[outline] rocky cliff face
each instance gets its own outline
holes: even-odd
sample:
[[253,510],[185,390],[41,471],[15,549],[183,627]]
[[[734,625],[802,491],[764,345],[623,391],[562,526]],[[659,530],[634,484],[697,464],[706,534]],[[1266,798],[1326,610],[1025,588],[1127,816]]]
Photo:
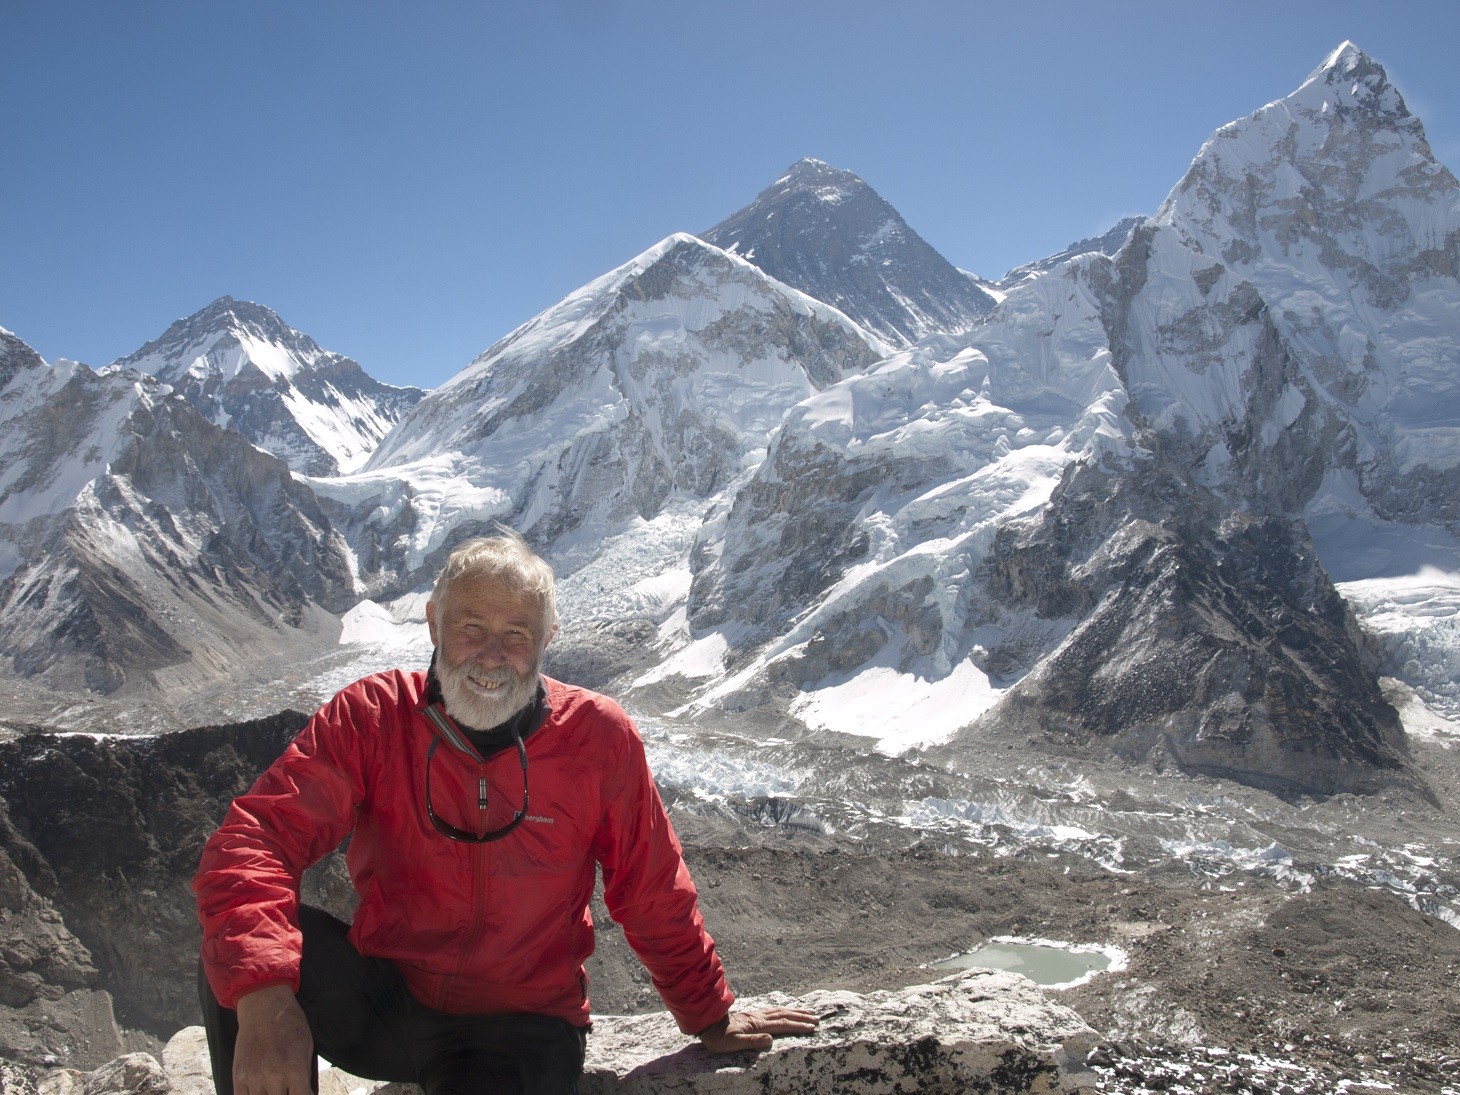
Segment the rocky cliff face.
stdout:
[[1,878],[10,915],[0,947],[0,985],[10,985],[0,1003],[15,1009],[37,996],[84,988],[110,992],[121,1024],[165,1036],[196,1019],[196,963],[199,933],[189,885],[202,848],[232,798],[246,789],[306,721],[303,715],[286,713],[255,722],[140,739],[34,734],[0,743],[0,793],[9,815],[0,821]]
[[0,1058],[41,1063],[48,1058],[81,1067],[95,1067],[119,1053],[122,1045],[105,991],[97,991],[100,975],[87,948],[70,932],[52,899],[60,895],[57,880],[45,858],[18,830],[4,805],[0,803]]
[[1283,520],[1233,509],[1155,462],[1117,482],[1096,468],[1077,468],[1057,490],[1046,513],[1002,526],[984,563],[984,577],[993,596],[1010,609],[1079,619],[1072,632],[1028,672],[977,726],[934,754],[959,762],[976,755],[981,733],[1015,733],[1046,741],[1058,752],[1088,748],[1179,770],[1232,779],[1287,795],[1371,791],[1410,778],[1403,731],[1376,683],[1366,645],[1300,529]]

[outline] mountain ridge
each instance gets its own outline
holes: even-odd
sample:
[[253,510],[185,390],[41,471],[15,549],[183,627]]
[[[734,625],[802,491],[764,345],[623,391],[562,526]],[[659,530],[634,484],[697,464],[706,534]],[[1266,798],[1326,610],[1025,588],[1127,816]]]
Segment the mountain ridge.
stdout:
[[[526,322],[405,413],[357,473],[297,478],[296,507],[331,569],[322,607],[366,596],[408,604],[453,542],[507,520],[548,551],[592,641],[613,642],[619,683],[632,699],[681,716],[745,710],[808,734],[866,733],[888,750],[924,749],[1028,724],[1083,726],[1066,747],[1117,748],[1262,778],[1250,755],[1292,790],[1373,785],[1359,768],[1403,774],[1403,742],[1376,685],[1378,668],[1405,677],[1394,635],[1377,655],[1335,608],[1322,564],[1362,531],[1394,555],[1420,520],[1441,555],[1454,550],[1453,484],[1460,443],[1443,421],[1452,398],[1443,366],[1454,340],[1457,189],[1379,65],[1345,45],[1292,94],[1216,131],[1157,213],[1025,268],[994,294],[938,258],[860,178],[804,159],[705,237],[675,234]],[[1062,717],[1036,685],[1051,658],[1102,666],[1118,682],[1155,664],[1117,663],[1097,642],[1113,588],[1144,582],[1152,594],[1127,602],[1124,628],[1158,628],[1174,612],[1174,648],[1206,652],[1204,687],[1168,696],[1123,738]],[[910,271],[935,270],[928,301],[976,301],[933,330],[903,292],[899,326],[869,298],[806,280],[838,272],[828,246],[889,293]],[[1218,677],[1288,679],[1320,679],[1366,721],[1358,738],[1337,708],[1320,712],[1223,688]],[[252,339],[269,317],[223,297],[196,321],[211,332],[226,314]],[[853,696],[874,680],[917,696],[915,721]],[[149,343],[151,365],[178,381],[201,359],[181,328],[171,358]],[[1311,765],[1301,757],[1303,718],[1326,725],[1334,752]],[[1265,612],[1287,620],[1262,648],[1238,633]],[[1240,724],[1215,713],[1230,693],[1258,720]],[[1443,662],[1406,679],[1443,696]],[[1230,582],[1235,572],[1287,583],[1288,592]],[[1067,531],[1090,521],[1109,543],[1090,544]],[[1365,575],[1359,555],[1347,549],[1345,578]],[[13,453],[0,475],[19,476],[25,458]],[[36,539],[8,536],[16,560]],[[654,641],[627,641],[642,623]],[[945,273],[964,296],[943,293]]]
[[163,335],[109,366],[116,369],[134,369],[154,376],[177,391],[215,424],[229,427],[259,447],[287,461],[299,473],[330,476],[356,469],[370,454],[396,420],[422,396],[418,389],[393,387],[374,380],[352,359],[321,349],[313,339],[292,328],[267,306],[223,296],[196,312],[173,323]]

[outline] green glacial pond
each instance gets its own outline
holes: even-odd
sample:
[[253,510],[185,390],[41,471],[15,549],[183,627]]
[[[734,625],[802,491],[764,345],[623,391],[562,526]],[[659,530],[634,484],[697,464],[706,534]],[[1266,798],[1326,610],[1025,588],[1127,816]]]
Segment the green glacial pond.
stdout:
[[935,964],[937,969],[991,968],[1019,973],[1043,986],[1066,986],[1100,972],[1123,966],[1123,956],[1102,948],[1006,940],[991,940],[970,951]]

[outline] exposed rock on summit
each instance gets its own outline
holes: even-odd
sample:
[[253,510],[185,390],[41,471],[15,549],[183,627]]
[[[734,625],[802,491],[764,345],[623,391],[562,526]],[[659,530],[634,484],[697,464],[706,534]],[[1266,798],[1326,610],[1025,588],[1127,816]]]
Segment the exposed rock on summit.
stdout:
[[771,276],[833,306],[895,347],[907,346],[930,334],[963,331],[977,324],[992,307],[997,298],[952,265],[907,225],[899,213],[855,174],[807,157],[796,163],[746,207],[700,235],[706,241],[748,259]]

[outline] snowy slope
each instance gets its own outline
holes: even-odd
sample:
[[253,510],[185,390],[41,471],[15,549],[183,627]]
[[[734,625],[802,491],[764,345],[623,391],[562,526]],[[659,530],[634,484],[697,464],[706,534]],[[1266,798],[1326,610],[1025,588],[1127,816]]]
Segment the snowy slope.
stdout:
[[353,471],[361,465],[392,426],[421,396],[419,389],[394,387],[376,382],[348,358],[321,349],[311,338],[285,325],[274,312],[263,306],[222,297],[193,315],[175,322],[162,337],[113,364],[147,373],[173,387],[215,424],[230,428],[260,448],[282,458],[298,472],[321,475]]
[[696,641],[680,662],[705,665],[702,648],[765,642],[756,660],[713,684],[698,702],[720,702],[766,674],[790,673],[799,693],[791,710],[813,726],[873,734],[889,749],[943,739],[993,701],[1008,668],[993,647],[1054,641],[1069,625],[1023,614],[998,624],[973,582],[1000,522],[1042,508],[1069,465],[1122,456],[1131,445],[1122,413],[1126,396],[1111,364],[1096,303],[1075,281],[1051,279],[1006,302],[970,347],[932,339],[795,407],[761,470],[717,525],[706,525],[687,618]]
[[50,367],[14,337],[5,335],[0,353],[0,484],[0,608],[6,621],[0,653],[17,676],[39,678],[59,688],[172,694],[254,668],[274,654],[317,643],[333,628],[325,611],[342,611],[353,599],[344,553],[308,489],[292,477],[284,463],[202,418],[188,403],[149,376],[129,370],[94,371],[71,362]]
[[395,580],[415,581],[441,546],[494,519],[506,520],[552,551],[565,571],[589,561],[603,537],[656,515],[672,498],[706,499],[725,489],[762,458],[766,442],[787,409],[810,393],[873,364],[886,347],[835,310],[773,281],[752,265],[687,235],[676,235],[591,283],[500,341],[406,415],[359,474],[316,484],[346,510],[364,575],[386,564]]

